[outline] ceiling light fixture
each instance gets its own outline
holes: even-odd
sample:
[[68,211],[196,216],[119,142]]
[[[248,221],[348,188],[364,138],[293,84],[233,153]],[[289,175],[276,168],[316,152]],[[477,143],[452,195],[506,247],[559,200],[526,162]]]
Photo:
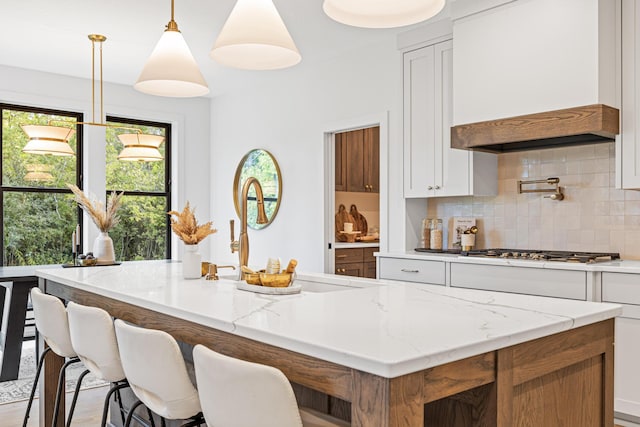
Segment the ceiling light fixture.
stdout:
[[276,8],[272,0],[238,0],[223,27],[210,53],[211,58],[224,65],[236,68],[251,70],[269,70],[285,68],[295,65],[300,62],[301,56],[294,42]]
[[[158,149],[164,137],[144,134],[140,129],[105,123],[103,109],[103,78],[102,55],[102,45],[107,37],[97,34],[91,34],[87,36],[92,42],[92,122],[70,122],[62,120],[51,121],[46,125],[22,125],[22,130],[29,136],[29,141],[22,151],[31,154],[49,154],[59,156],[71,156],[75,155],[68,142],[75,132],[73,128],[66,126],[57,126],[53,123],[62,123],[73,126],[84,125],[110,127],[132,131],[132,134],[121,134],[117,137],[122,141],[129,141],[131,146],[136,143],[145,148],[144,156],[134,157],[131,150],[122,160],[154,161],[164,159]],[[95,48],[95,43],[99,43],[99,61],[100,121],[96,123],[96,114],[95,110],[96,100],[96,86],[95,77],[96,73],[95,60],[96,55]],[[155,149],[155,153],[151,153],[151,149]],[[158,143],[157,138],[162,138]]]
[[367,0],[324,0],[323,7],[324,12],[335,21],[352,26],[370,28],[387,28],[400,27],[424,21],[434,16],[444,8],[445,0],[379,0],[375,1]]
[[145,161],[149,162],[154,161],[159,161],[163,160],[163,157],[159,151],[159,146],[164,140],[163,136],[148,134],[119,134],[118,139],[123,143],[124,148],[118,156],[118,160],[127,161]]
[[174,0],[171,0],[171,19],[167,25],[165,30],[146,63],[134,87],[138,91],[153,95],[171,97],[193,97],[205,95],[210,92],[208,86],[191,52],[174,19]]

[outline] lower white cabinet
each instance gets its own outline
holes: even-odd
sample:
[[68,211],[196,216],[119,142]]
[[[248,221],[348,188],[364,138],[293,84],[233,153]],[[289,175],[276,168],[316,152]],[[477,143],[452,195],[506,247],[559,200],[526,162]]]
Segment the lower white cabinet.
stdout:
[[411,259],[378,257],[378,270],[380,279],[384,279],[440,285],[445,285],[446,281],[446,263],[442,261],[421,260]]
[[615,375],[614,379],[615,395],[614,409],[618,418],[634,421],[640,418],[640,275],[634,274],[602,272],[602,301],[623,304],[623,315],[616,318],[615,335]]
[[587,273],[583,271],[577,271],[518,267],[512,266],[494,266],[475,264],[451,263],[450,283],[451,287],[456,287],[505,292],[580,300],[587,300]]

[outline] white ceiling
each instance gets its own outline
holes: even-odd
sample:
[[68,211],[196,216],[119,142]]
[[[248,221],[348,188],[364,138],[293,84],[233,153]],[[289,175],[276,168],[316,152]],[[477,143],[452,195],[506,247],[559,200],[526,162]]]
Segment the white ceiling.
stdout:
[[[146,60],[170,19],[170,0],[0,0],[0,14],[2,21],[0,28],[0,64],[86,78],[91,78],[91,44],[86,35],[96,33],[108,36],[103,48],[104,81],[133,85]],[[383,38],[387,39],[412,27],[385,30],[354,28],[334,22],[322,12],[322,0],[273,0],[302,55],[303,64],[307,65],[340,52],[375,43]],[[211,96],[223,93],[226,88],[239,84],[256,72],[231,69],[219,65],[207,56],[236,0],[175,0],[175,19],[211,89]]]

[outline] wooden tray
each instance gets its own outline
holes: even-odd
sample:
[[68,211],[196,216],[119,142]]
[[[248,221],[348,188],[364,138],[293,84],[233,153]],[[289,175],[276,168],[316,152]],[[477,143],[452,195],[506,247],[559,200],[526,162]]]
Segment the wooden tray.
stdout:
[[270,287],[258,285],[251,285],[244,282],[240,282],[235,285],[237,289],[251,292],[264,294],[275,295],[286,295],[300,293],[302,286],[293,284],[287,287]]

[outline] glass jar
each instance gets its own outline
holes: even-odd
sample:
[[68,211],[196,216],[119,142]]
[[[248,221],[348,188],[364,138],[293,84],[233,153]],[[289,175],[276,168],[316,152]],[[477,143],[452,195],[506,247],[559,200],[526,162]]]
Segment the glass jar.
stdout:
[[430,249],[435,250],[443,250],[443,226],[442,219],[438,218],[431,220],[430,237]]
[[422,220],[421,236],[420,241],[420,243],[421,247],[425,249],[430,249],[430,239],[431,227],[431,223],[432,219],[426,218]]

